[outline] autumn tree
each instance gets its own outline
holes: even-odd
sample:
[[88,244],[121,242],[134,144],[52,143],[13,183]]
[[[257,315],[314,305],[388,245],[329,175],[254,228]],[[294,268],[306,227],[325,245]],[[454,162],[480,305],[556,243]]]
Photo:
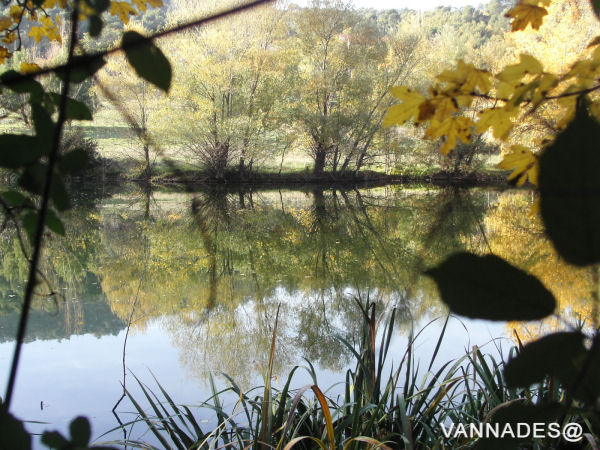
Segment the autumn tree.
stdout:
[[[265,154],[264,145],[271,141],[278,143],[277,129],[274,125],[273,108],[279,96],[285,96],[282,90],[290,70],[284,66],[286,59],[278,43],[285,36],[282,19],[285,11],[269,6],[200,29],[178,34],[164,43],[178,56],[174,60],[175,81],[169,106],[165,106],[165,139],[186,150],[191,160],[202,164],[216,179],[223,179],[225,170],[233,163],[237,164],[240,174],[250,171],[256,159]],[[193,5],[174,2],[172,21],[177,21],[189,14]],[[195,10],[206,11],[207,6]]]
[[405,78],[418,62],[419,36],[408,34],[386,37],[373,21],[367,20],[346,4],[339,2],[322,2],[316,1],[309,7],[295,11],[293,17],[293,27],[297,36],[289,43],[298,50],[299,66],[296,102],[293,114],[298,129],[307,136],[310,157],[314,160],[313,174],[321,175],[327,166],[334,172],[358,171],[366,162],[379,129],[380,122],[387,106],[387,86]]

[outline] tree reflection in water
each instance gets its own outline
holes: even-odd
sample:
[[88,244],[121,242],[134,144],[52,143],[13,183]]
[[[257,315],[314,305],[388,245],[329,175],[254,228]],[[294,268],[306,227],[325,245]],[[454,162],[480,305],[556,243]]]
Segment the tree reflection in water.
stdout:
[[[206,191],[189,194],[135,189],[74,209],[66,220],[69,239],[51,237],[46,248],[43,270],[68,302],[60,307],[61,326],[46,312],[47,324],[32,322],[29,335],[40,338],[89,332],[114,333],[128,322],[136,293],[138,300],[132,319],[132,330],[142,330],[150,321],[162,320],[191,375],[203,378],[208,370],[223,371],[244,385],[254,375],[250,367],[265,366],[276,309],[281,304],[275,374],[305,358],[322,367],[337,371],[349,363],[349,356],[336,334],[350,341],[360,334],[361,314],[352,297],[373,299],[380,307],[399,307],[404,320],[396,326],[405,330],[415,319],[445,314],[432,282],[420,275],[423,269],[439,264],[448,254],[463,250],[481,253],[494,252],[542,278],[548,272],[549,288],[573,292],[573,285],[587,293],[587,277],[564,267],[557,273],[544,265],[551,247],[536,231],[535,218],[522,223],[530,204],[528,194],[477,190],[396,188],[358,189],[329,189],[313,187],[297,191]],[[21,255],[8,229],[0,242],[3,259],[0,287],[5,299],[19,294]],[[16,298],[1,305],[0,321],[8,323],[20,304]],[[560,304],[574,312],[583,311],[577,302],[568,300]],[[11,326],[0,327],[5,340],[14,336]],[[51,307],[38,301],[37,312]],[[42,332],[40,328],[53,325],[53,332]],[[83,302],[79,308],[72,301]]]

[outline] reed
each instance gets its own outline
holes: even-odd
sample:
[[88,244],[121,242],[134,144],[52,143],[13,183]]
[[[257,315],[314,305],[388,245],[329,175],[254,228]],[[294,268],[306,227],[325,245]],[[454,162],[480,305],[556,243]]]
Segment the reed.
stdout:
[[[441,432],[443,423],[481,423],[488,420],[500,407],[516,402],[535,404],[549,396],[559,400],[563,390],[551,380],[533,388],[516,390],[507,388],[502,371],[503,363],[475,348],[457,360],[445,362],[432,371],[447,329],[448,317],[444,322],[434,350],[425,365],[415,355],[415,344],[423,330],[410,334],[404,354],[395,368],[392,362],[387,363],[394,328],[399,312],[395,309],[383,316],[376,316],[375,303],[359,304],[363,317],[362,337],[358,348],[339,337],[356,359],[356,368],[346,371],[340,394],[335,397],[326,394],[317,384],[315,371],[309,360],[305,368],[315,382],[299,389],[291,389],[293,379],[300,366],[293,367],[280,391],[270,384],[276,347],[276,325],[273,334],[268,366],[264,372],[265,385],[243,392],[232,378],[224,375],[229,385],[218,392],[211,374],[212,396],[197,407],[213,411],[217,425],[207,429],[200,426],[189,406],[176,404],[156,379],[157,392],[135,378],[148,405],[145,409],[130,392],[125,391],[139,416],[124,427],[141,422],[153,434],[162,448],[179,450],[231,448],[238,449],[325,449],[329,450],[370,448],[395,449],[468,448],[476,442],[474,438],[446,436]],[[137,448],[156,448],[144,442],[129,440],[111,443]],[[233,398],[238,398],[233,406],[225,407]],[[530,448],[537,448],[534,442]]]

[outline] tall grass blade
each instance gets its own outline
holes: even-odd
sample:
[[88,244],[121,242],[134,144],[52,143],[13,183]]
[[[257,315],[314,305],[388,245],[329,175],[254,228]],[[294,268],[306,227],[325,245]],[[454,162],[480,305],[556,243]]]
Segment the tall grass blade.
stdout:
[[321,390],[315,385],[311,386],[311,387],[317,398],[321,406],[321,408],[326,424],[326,428],[329,440],[331,450],[335,450],[335,435],[334,431],[332,418],[330,410],[326,399]]
[[430,371],[433,365],[440,348],[446,329],[449,319],[450,315],[448,314],[446,317],[443,327],[437,342],[428,368],[427,371]]
[[265,375],[265,383],[262,408],[261,427],[260,436],[261,444],[261,448],[268,449],[272,434],[272,427],[271,390],[271,381],[273,369],[277,330],[280,304],[277,309],[275,321],[273,329],[267,372]]

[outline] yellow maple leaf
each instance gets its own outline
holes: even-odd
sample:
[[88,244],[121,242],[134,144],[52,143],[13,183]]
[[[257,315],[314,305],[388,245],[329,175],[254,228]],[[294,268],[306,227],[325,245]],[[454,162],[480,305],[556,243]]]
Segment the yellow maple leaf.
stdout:
[[503,159],[498,165],[499,168],[513,171],[507,179],[509,181],[518,177],[517,184],[518,186],[522,186],[527,180],[537,186],[538,182],[539,165],[538,164],[538,156],[525,146],[519,145],[514,145],[511,148],[509,153],[505,155]]
[[465,81],[468,72],[467,65],[462,59],[457,62],[457,66],[455,70],[445,70],[436,77],[440,82],[449,84],[451,86],[457,89],[461,87]]
[[433,121],[429,127],[425,132],[425,136],[428,138],[434,139],[445,136],[445,141],[440,150],[442,154],[447,155],[456,145],[457,138],[466,143],[470,143],[471,129],[474,124],[471,119],[463,116],[456,116],[454,117],[448,117],[442,122]]
[[498,79],[506,83],[514,85],[521,83],[522,78],[526,75],[536,75],[543,72],[543,66],[537,59],[530,55],[526,54],[520,54],[520,59],[519,63],[506,66],[497,76]]
[[526,29],[528,25],[537,30],[541,26],[544,16],[548,14],[548,11],[543,7],[522,0],[506,13],[506,16],[513,19],[511,31],[513,32]]
[[163,5],[163,1],[161,0],[147,0],[148,3],[153,7],[162,7]]
[[587,60],[578,60],[563,77],[564,81],[571,78],[576,78],[577,86],[582,89],[586,89],[590,87],[595,83],[596,78],[596,71],[599,67],[597,62],[585,59]]
[[62,9],[65,9],[67,6],[67,0],[45,0],[42,5],[44,9],[49,9],[53,8],[57,6]]
[[404,86],[400,86],[398,87],[391,87],[390,92],[393,96],[402,100],[401,104],[391,106],[387,111],[383,121],[383,126],[402,125],[412,117],[418,117],[420,104],[426,100],[423,95]]
[[555,87],[559,81],[558,77],[553,74],[543,73],[536,78],[536,86],[533,92],[532,100],[535,105],[539,104],[544,101],[549,90]]
[[[430,99],[429,101],[433,107],[434,111],[432,116],[432,120],[439,122],[443,122],[446,118],[451,117],[454,112],[458,112],[458,106],[456,100],[452,97],[441,94],[442,95],[438,95]],[[420,122],[420,116],[419,119]]]
[[0,46],[0,64],[3,64],[6,60],[6,59],[11,57],[12,55],[13,54],[9,52],[7,48],[3,47]]
[[559,98],[557,102],[563,109],[562,115],[558,120],[556,126],[559,129],[564,129],[575,117],[576,108],[577,100],[577,96],[572,95]]
[[33,38],[38,44],[45,35],[45,32],[43,28],[44,27],[35,26],[31,27],[28,36]]
[[487,71],[476,69],[474,65],[469,63],[465,63],[463,60],[459,60],[455,70],[446,70],[436,77],[440,82],[447,83],[451,89],[459,90],[465,93],[470,93],[475,91],[477,87],[484,93],[490,92],[491,84],[491,74]]
[[502,108],[493,108],[482,111],[479,115],[479,120],[476,124],[476,132],[481,133],[492,127],[493,135],[496,139],[506,140],[513,127],[512,119],[518,114],[518,108],[511,108],[507,106]]
[[474,92],[477,86],[482,93],[488,93],[492,87],[491,78],[492,78],[490,73],[484,70],[476,69],[473,65],[469,65],[471,66],[467,75],[463,88],[470,92]]
[[11,44],[17,40],[17,33],[13,31],[13,32],[6,33],[2,39],[2,42],[7,44]]
[[116,16],[118,15],[120,19],[124,24],[128,24],[130,15],[135,15],[137,12],[129,3],[121,1],[111,1],[109,11],[112,16]]
[[14,5],[9,8],[9,14],[12,19],[16,23],[20,22],[21,16],[23,12],[24,8],[22,6]]
[[38,71],[41,69],[39,65],[32,63],[22,62],[20,66],[20,72],[23,74],[33,73]]
[[0,31],[4,31],[8,29],[13,25],[13,21],[11,18],[7,17],[0,17]]

